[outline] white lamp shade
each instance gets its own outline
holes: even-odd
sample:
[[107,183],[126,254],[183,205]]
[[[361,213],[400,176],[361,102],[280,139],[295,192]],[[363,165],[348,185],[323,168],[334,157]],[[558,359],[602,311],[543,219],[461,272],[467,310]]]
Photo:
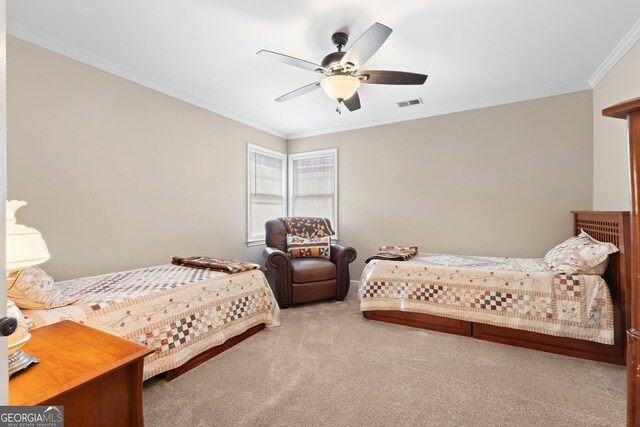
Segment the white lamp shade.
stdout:
[[320,82],[320,84],[325,93],[331,98],[337,100],[345,100],[352,97],[360,86],[360,80],[351,76],[345,75],[334,75],[326,78]]
[[45,243],[40,234],[37,230],[29,229],[35,231],[35,233],[8,235],[6,241],[7,247],[6,251],[7,255],[6,270],[10,271],[40,264],[45,262],[51,258]]
[[15,212],[22,206],[26,205],[26,202],[13,200],[7,202],[6,239],[6,268],[8,272],[40,264],[50,259],[50,255],[41,234],[35,229],[16,223]]

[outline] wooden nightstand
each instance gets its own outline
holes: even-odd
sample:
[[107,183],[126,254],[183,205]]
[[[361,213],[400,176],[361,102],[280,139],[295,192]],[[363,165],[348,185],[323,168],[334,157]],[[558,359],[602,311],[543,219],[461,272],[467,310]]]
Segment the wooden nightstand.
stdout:
[[33,336],[24,347],[24,351],[39,358],[41,362],[12,377],[9,382],[9,405],[41,405],[64,406],[65,426],[143,426],[142,386],[143,360],[152,350],[123,339],[71,321],[64,321],[30,331]]

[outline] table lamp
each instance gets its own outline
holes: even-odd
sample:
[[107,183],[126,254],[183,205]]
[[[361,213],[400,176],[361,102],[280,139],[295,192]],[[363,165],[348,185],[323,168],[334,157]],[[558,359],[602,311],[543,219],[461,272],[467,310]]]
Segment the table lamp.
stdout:
[[[17,223],[15,216],[16,211],[27,203],[23,201],[12,200],[6,202],[6,266],[7,284],[9,288],[19,275],[22,269],[43,263],[51,258],[41,234],[37,230]],[[40,362],[37,358],[24,352],[21,348],[31,337],[23,317],[20,311],[13,301],[7,300],[7,317],[15,317],[18,321],[17,329],[8,337],[8,354],[9,376],[26,368],[31,364]]]

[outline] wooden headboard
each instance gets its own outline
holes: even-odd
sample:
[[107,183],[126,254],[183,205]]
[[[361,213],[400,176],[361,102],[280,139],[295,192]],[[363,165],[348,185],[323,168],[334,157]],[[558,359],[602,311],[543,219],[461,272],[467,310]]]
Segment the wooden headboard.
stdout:
[[603,277],[609,287],[614,307],[615,347],[619,346],[626,356],[626,344],[625,331],[630,326],[631,280],[630,227],[630,217],[628,211],[574,211],[574,232],[576,236],[582,229],[594,238],[600,241],[613,243],[619,248],[619,252],[610,256],[609,264]]

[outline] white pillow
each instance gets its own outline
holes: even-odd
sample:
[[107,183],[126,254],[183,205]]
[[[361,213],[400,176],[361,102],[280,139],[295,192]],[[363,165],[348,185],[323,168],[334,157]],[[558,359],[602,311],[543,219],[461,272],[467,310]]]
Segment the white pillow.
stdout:
[[60,307],[68,305],[78,301],[78,299],[67,296],[55,285],[52,277],[46,274],[43,270],[38,267],[31,267],[22,270],[12,285],[7,291],[7,298],[15,302],[18,307],[22,309],[43,309]]
[[613,253],[618,252],[618,248],[613,244],[598,241],[582,230],[579,235],[571,238],[551,249],[546,255],[544,259],[552,270],[569,274],[593,274],[602,275],[607,268],[609,255]]

